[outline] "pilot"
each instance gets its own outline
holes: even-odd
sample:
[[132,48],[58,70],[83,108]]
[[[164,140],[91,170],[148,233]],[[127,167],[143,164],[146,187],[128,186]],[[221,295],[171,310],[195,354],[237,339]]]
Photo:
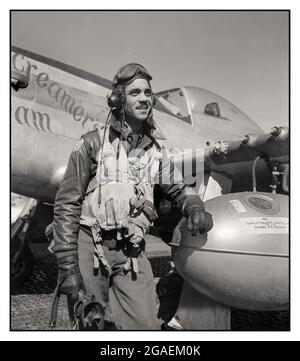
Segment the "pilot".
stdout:
[[[142,65],[131,63],[120,68],[113,80],[113,88],[108,100],[110,110],[105,125],[84,135],[72,151],[63,180],[56,195],[54,207],[53,236],[54,236],[53,249],[57,258],[59,291],[76,301],[80,289],[84,289],[86,293],[97,300],[106,310],[109,303],[115,327],[121,330],[151,330],[160,329],[156,309],[153,274],[149,260],[145,257],[145,237],[156,216],[153,199],[153,189],[155,184],[160,187],[168,199],[181,209],[183,214],[187,219],[187,228],[194,234],[199,231],[203,233],[210,230],[212,226],[211,215],[205,211],[203,202],[178,174],[165,148],[161,147],[155,138],[155,129],[152,110],[155,100],[150,83],[152,77]],[[173,179],[181,179],[176,184]]]

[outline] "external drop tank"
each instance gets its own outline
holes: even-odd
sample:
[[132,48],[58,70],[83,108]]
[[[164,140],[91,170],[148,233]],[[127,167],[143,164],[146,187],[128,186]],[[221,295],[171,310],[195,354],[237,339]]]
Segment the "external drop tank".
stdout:
[[211,199],[205,203],[206,210],[213,215],[214,226],[208,234],[193,236],[186,229],[185,219],[181,220],[175,229],[172,242],[176,249],[174,260],[176,268],[183,278],[198,292],[220,303],[237,308],[262,311],[287,309],[289,302],[289,239],[288,196],[272,193],[247,192],[229,194]]

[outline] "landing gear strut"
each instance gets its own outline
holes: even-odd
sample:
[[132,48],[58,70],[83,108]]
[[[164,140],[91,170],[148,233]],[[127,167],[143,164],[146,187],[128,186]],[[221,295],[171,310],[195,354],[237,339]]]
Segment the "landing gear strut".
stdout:
[[24,213],[18,217],[11,227],[10,259],[10,273],[11,289],[13,290],[20,286],[29,278],[32,273],[33,269],[34,258],[32,252],[30,248],[30,244],[28,236],[28,230],[33,218],[37,208],[37,203],[35,199],[30,199],[24,208]]

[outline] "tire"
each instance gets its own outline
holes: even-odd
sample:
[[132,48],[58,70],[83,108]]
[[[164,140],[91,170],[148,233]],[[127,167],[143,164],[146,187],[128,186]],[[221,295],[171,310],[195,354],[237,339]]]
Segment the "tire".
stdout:
[[11,255],[10,276],[11,286],[12,290],[16,289],[26,282],[31,275],[33,271],[34,258],[31,250],[29,244],[26,244],[22,253],[18,258],[18,260],[13,264],[13,260],[16,253],[19,249],[21,243],[19,239],[16,237],[11,240]]

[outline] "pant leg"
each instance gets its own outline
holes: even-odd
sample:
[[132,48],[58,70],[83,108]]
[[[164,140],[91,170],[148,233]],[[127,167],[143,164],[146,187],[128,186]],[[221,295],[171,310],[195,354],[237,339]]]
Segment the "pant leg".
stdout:
[[88,296],[94,295],[96,300],[101,304],[104,309],[107,307],[109,298],[109,279],[108,275],[103,274],[99,268],[98,274],[94,275],[94,248],[93,241],[92,237],[85,232],[80,229],[78,236],[78,246],[79,266],[86,290]]
[[199,293],[194,289],[185,281],[183,285],[181,296],[176,313],[174,317],[185,330],[230,330],[231,324],[231,318],[230,307],[218,303]]
[[110,292],[110,304],[114,319],[117,329],[128,330],[155,330],[160,329],[160,323],[157,316],[154,288],[154,279],[151,265],[143,251],[138,258],[138,263],[139,271],[136,279],[133,279],[131,271],[125,274],[122,269],[123,266],[127,259],[127,257],[121,250],[117,252],[114,266],[114,270],[117,272],[113,278],[112,285]]

